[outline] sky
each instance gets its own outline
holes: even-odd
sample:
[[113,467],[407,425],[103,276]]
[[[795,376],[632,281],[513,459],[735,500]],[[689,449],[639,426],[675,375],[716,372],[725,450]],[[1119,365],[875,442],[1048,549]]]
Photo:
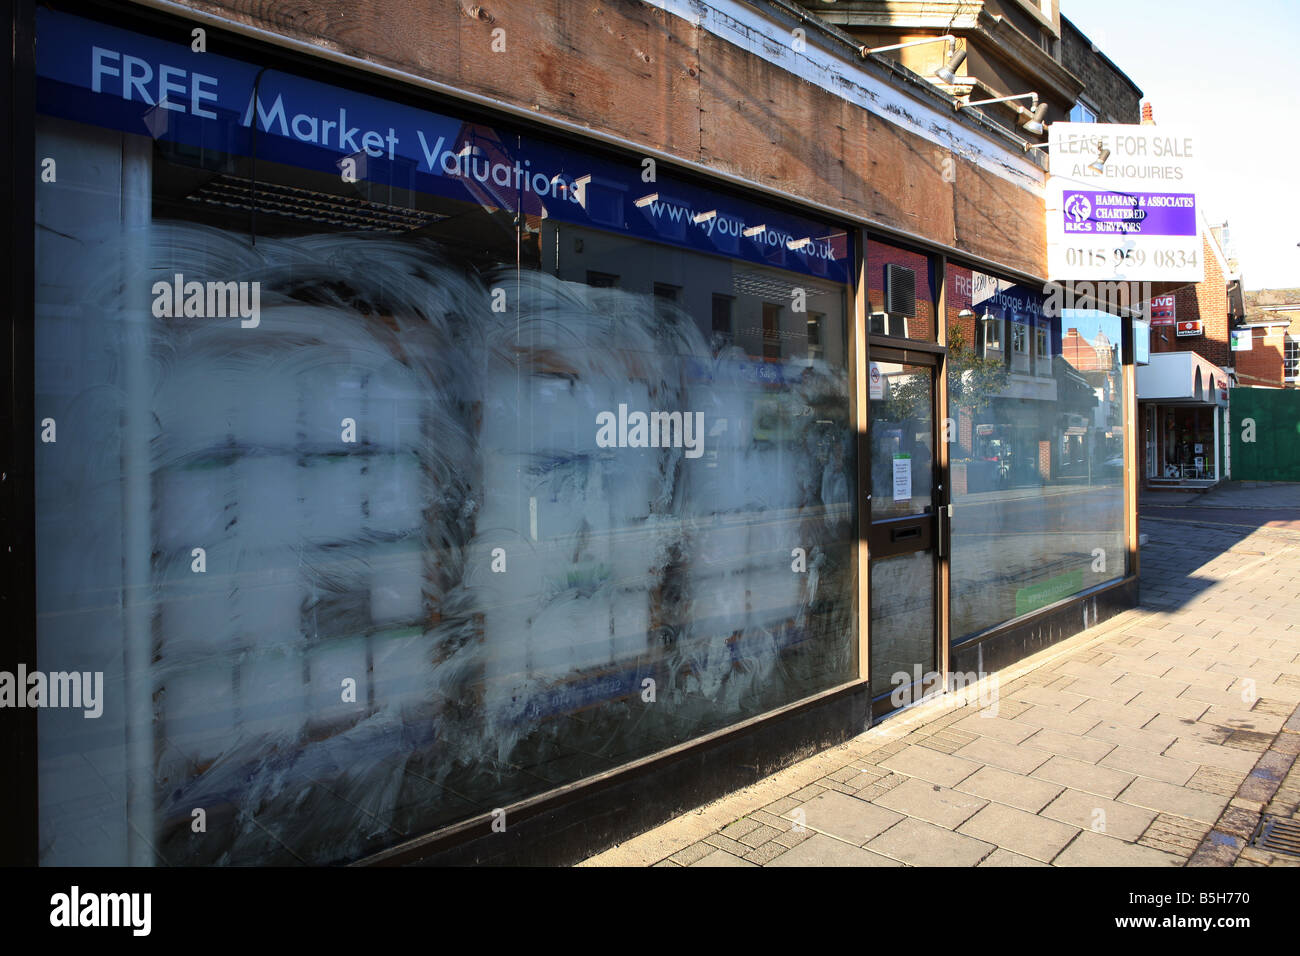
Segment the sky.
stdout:
[[1300,101],[1297,97],[1300,63],[1300,0],[1060,0],[1060,11],[1141,88],[1159,126],[1179,129],[1194,137],[1200,158],[1198,201],[1209,223],[1229,222],[1230,251],[1235,251],[1246,290],[1300,286]]

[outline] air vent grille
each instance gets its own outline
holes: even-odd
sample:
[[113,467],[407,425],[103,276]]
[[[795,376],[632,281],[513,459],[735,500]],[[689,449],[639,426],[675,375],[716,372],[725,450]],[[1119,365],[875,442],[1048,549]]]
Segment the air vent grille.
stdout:
[[886,267],[886,311],[892,314],[908,317],[916,317],[916,272],[912,269],[889,263]]
[[255,207],[258,212],[305,221],[317,222],[360,231],[405,232],[414,230],[446,218],[442,215],[351,197],[334,195],[314,190],[271,183],[258,182],[255,188],[250,180],[240,177],[222,175],[204,184],[186,197],[190,201],[242,210],[251,210]]

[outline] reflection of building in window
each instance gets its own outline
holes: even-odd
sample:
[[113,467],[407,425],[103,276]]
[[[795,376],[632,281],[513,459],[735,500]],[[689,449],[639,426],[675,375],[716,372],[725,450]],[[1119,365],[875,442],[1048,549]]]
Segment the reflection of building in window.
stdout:
[[808,359],[818,359],[823,357],[824,352],[821,337],[821,328],[824,315],[820,313],[810,313],[807,321]]
[[990,352],[999,352],[1003,349],[1002,318],[986,312],[980,321],[978,328],[981,339],[980,354],[987,357]]
[[680,287],[662,283],[654,283],[653,292],[655,303],[656,315],[662,317],[671,312],[668,303],[675,303],[679,300]]
[[1017,354],[1028,354],[1028,328],[1024,323],[1016,322],[1012,322],[1012,343],[1013,351]]
[[868,239],[866,252],[867,266],[867,294],[869,309],[868,334],[910,338],[935,342],[935,304],[937,295],[932,261],[927,255],[874,239]]
[[1040,376],[1046,376],[1052,373],[1049,330],[1045,328],[1034,328],[1035,342],[1035,372]]
[[762,321],[763,335],[763,359],[780,360],[782,353],[780,338],[780,319],[782,311],[782,306],[770,303],[763,303]]
[[716,340],[729,345],[733,340],[732,309],[734,300],[732,296],[713,294],[712,299],[712,332]]

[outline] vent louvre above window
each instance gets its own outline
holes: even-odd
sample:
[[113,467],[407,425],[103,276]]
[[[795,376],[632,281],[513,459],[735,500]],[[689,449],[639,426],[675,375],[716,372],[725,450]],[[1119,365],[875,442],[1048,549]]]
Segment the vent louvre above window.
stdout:
[[916,317],[916,275],[915,270],[889,263],[886,267],[886,312],[907,317]]

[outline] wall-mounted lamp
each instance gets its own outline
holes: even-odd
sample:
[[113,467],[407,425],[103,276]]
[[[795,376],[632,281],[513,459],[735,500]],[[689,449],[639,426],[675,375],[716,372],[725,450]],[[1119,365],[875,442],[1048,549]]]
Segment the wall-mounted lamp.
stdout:
[[967,55],[966,50],[962,49],[954,52],[943,67],[936,71],[935,76],[944,83],[950,85],[956,85],[958,79],[956,71],[966,59]]
[[1034,107],[1029,110],[1021,109],[1020,125],[1028,132],[1035,135],[1041,135],[1044,131],[1043,120],[1048,109],[1048,103],[1035,103]]
[[1098,147],[1098,158],[1093,162],[1089,164],[1088,169],[1100,174],[1104,174],[1105,170],[1105,164],[1110,155],[1110,150],[1100,145]]
[[948,33],[942,36],[930,37],[896,44],[873,48],[865,46],[859,47],[859,53],[864,58],[873,54],[907,48],[941,41],[949,43],[953,50],[944,66],[932,74],[943,83],[949,85],[956,85],[958,80],[956,70],[966,61],[967,55],[965,49],[955,49],[957,37]]
[[1020,114],[1020,125],[1028,132],[1036,135],[1044,133],[1043,120],[1048,109],[1048,103],[1039,103],[1036,91],[1027,93],[976,101],[958,102],[955,107],[959,111],[965,108],[975,107],[1024,99],[1030,99],[1032,104],[1029,110],[1017,105],[1017,109]]

